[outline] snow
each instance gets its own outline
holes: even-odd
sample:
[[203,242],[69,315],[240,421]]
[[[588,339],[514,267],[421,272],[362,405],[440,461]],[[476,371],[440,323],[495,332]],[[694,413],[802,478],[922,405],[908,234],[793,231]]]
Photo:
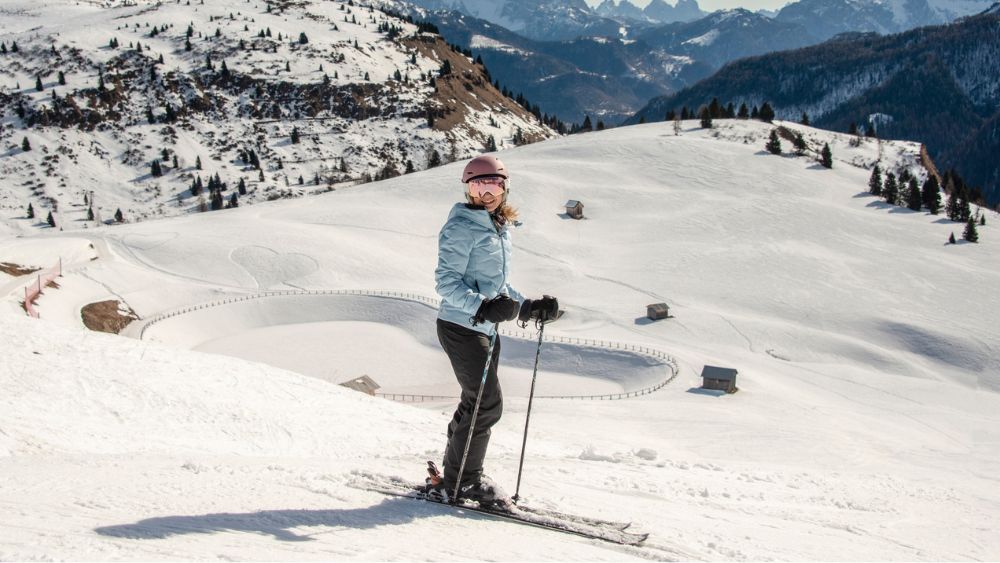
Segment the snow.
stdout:
[[[884,169],[911,164],[918,145],[899,141],[850,143],[850,137],[796,125],[812,148],[829,142],[836,164],[827,171],[808,158],[770,155],[763,150],[770,124],[718,119],[710,132],[687,120],[678,136],[669,122],[571,136],[501,152],[515,179],[511,196],[524,224],[514,231],[513,285],[528,295],[558,295],[567,315],[546,329],[546,337],[628,343],[663,351],[678,361],[679,376],[656,393],[623,400],[535,400],[521,492],[529,504],[631,522],[652,535],[644,548],[623,548],[346,488],[354,470],[420,479],[425,459],[440,459],[453,400],[399,403],[350,391],[334,383],[368,374],[390,392],[453,395],[448,363],[434,342],[433,308],[414,298],[372,296],[377,291],[433,298],[437,230],[461,194],[460,163],[299,199],[111,227],[0,238],[0,260],[46,265],[60,255],[73,267],[38,299],[42,320],[26,319],[11,288],[0,311],[0,388],[0,559],[489,560],[994,560],[1000,558],[1000,494],[995,477],[1000,467],[1000,339],[995,324],[1000,251],[989,212],[978,244],[943,244],[959,224],[883,204],[867,194],[868,165],[880,158]],[[542,349],[538,385],[548,394],[622,391],[643,387],[665,376],[666,365],[608,346],[546,343]],[[486,471],[510,489],[516,482],[535,334],[503,337],[505,414],[493,433]],[[102,292],[116,295],[147,323],[160,315],[183,311],[149,326],[141,339],[86,332],[74,312]],[[699,391],[702,365],[737,367],[739,393],[720,396]],[[668,302],[673,319],[650,322],[644,317],[647,303]],[[584,202],[587,220],[568,220],[561,205],[570,198]]]
[[717,29],[714,28],[702,35],[682,42],[685,44],[695,45],[705,47],[712,45],[719,36],[721,32]]

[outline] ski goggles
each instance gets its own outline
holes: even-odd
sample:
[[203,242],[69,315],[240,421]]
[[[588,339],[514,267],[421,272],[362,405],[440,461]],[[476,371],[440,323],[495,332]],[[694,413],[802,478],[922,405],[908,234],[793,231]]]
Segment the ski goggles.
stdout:
[[500,176],[486,176],[472,179],[468,181],[468,186],[469,194],[476,198],[482,198],[484,195],[489,194],[498,199],[506,189],[506,180]]

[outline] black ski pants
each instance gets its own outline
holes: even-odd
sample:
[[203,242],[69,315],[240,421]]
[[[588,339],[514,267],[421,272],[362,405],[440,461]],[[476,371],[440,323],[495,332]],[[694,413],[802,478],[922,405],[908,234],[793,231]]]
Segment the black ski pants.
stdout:
[[[484,370],[490,344],[490,336],[460,325],[437,319],[437,331],[439,340],[450,361],[461,388],[460,402],[447,429],[448,440],[444,461],[444,482],[453,486],[458,480],[461,463]],[[502,416],[502,394],[497,374],[500,351],[500,338],[498,333],[495,337],[492,357],[481,400],[462,480],[462,484],[475,483],[481,475],[492,428]]]

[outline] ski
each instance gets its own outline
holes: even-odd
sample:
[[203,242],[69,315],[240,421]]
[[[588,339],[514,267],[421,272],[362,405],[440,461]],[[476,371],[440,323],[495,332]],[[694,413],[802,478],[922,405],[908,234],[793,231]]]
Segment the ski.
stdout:
[[353,480],[348,483],[352,487],[387,495],[425,501],[455,509],[479,513],[518,523],[623,545],[639,546],[647,539],[648,534],[624,531],[630,524],[582,517],[543,509],[527,509],[514,505],[509,508],[482,506],[475,502],[460,500],[455,504],[446,503],[428,497],[421,492],[422,485],[395,477],[355,472]]

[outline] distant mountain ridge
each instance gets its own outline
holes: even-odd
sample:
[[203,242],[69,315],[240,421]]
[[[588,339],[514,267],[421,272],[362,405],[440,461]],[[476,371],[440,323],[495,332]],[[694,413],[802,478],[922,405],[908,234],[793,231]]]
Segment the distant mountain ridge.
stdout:
[[875,125],[880,137],[914,140],[926,143],[933,157],[945,168],[956,166],[970,184],[982,186],[991,206],[1000,203],[1000,184],[998,178],[1000,143],[996,141],[1000,101],[1000,14],[989,12],[942,26],[925,27],[890,36],[868,34],[841,36],[820,45],[733,62],[709,78],[676,94],[655,99],[625,123],[662,120],[668,111],[686,106],[694,110],[716,97],[724,103],[755,105],[768,100],[775,108],[779,118],[797,120],[806,112],[815,125],[845,132],[852,122],[865,129],[872,115],[881,114]]

